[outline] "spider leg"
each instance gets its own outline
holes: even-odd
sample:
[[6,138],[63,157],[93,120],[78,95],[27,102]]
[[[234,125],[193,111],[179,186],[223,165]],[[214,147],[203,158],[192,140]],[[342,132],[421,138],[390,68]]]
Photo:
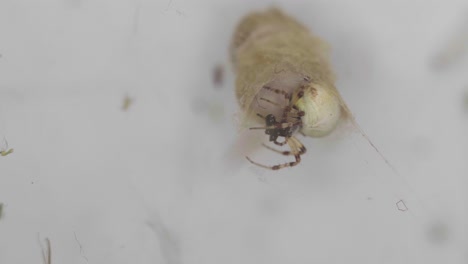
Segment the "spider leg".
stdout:
[[300,140],[294,137],[291,137],[290,140],[294,144],[296,149],[299,150],[296,152],[300,155],[305,154],[307,150],[304,145],[300,142]]
[[297,99],[295,100],[298,100],[304,96],[305,86],[303,85],[301,85],[299,89],[297,95]]
[[254,97],[258,106],[263,109],[266,109],[266,107],[263,107],[260,103],[258,97],[258,95],[254,95],[256,96]]
[[[289,125],[281,125],[284,123],[291,123],[289,122],[275,122],[277,123],[273,125],[275,126],[268,126],[268,128],[286,128],[291,126]],[[266,120],[266,117],[258,113],[256,115],[261,118],[265,120]],[[299,117],[302,116],[300,112],[298,114]],[[255,128],[251,128],[254,129],[259,129],[261,128],[253,127]],[[293,120],[296,121],[297,124],[297,120]]]
[[268,126],[264,127],[251,127],[248,129],[252,130],[265,129],[274,129],[279,127],[276,126]]
[[268,86],[263,86],[262,88],[273,92],[277,94],[280,94],[284,96],[286,100],[290,101],[292,98],[292,96],[288,93],[284,91],[279,89],[275,89]]
[[281,107],[283,107],[277,103],[265,98],[261,97],[260,100],[264,101],[276,106]]
[[288,106],[283,107],[277,103],[265,98],[260,98],[260,100],[264,101],[281,108],[283,109],[282,122],[286,122],[286,121],[288,117],[295,118],[301,117],[305,115],[304,111],[299,110],[297,107],[293,106],[294,107]]
[[273,143],[279,146],[283,146],[284,145],[288,142],[288,138],[284,138],[286,139],[282,142],[278,142],[276,137],[275,140],[272,141]]
[[[291,155],[296,155],[293,152],[289,151],[282,151],[269,146],[265,144],[262,144],[264,147],[277,153],[288,156]],[[298,147],[299,151],[298,150],[297,154],[301,155],[305,153],[306,153],[306,149],[302,144]]]
[[298,121],[294,122],[285,122],[276,124],[272,126],[258,127],[252,127],[248,128],[251,130],[262,129],[282,129],[292,127],[298,125],[302,123],[302,121]]
[[252,160],[247,156],[246,155],[246,159],[251,163],[257,166],[267,169],[276,170],[280,168],[275,168],[275,166],[269,166],[258,163]]
[[[255,162],[248,157],[246,155],[246,159],[253,164],[263,168],[274,170],[278,170],[282,168],[295,166],[300,163],[301,159],[301,152],[305,152],[305,148],[298,140],[293,137],[292,137],[288,139],[293,139],[287,141],[290,148],[291,148],[291,155],[294,155],[295,159],[295,161],[281,164],[272,166],[263,165],[263,164]],[[299,146],[299,151],[298,148],[298,144]],[[275,149],[272,150],[276,151]]]
[[259,99],[266,102],[267,102],[276,106],[279,107],[283,108],[286,111],[291,112],[295,112],[299,115],[301,116],[300,112],[304,112],[300,110],[295,106],[292,107],[290,106],[283,107],[277,103],[263,97]]
[[297,100],[301,99],[304,95],[305,91],[304,93],[306,87],[304,86],[306,85],[301,85],[297,91],[296,96],[293,95],[294,99],[291,98],[291,99],[294,103],[294,105],[297,101]]
[[305,112],[301,110],[299,110],[299,108],[295,105],[294,105],[291,107],[295,110],[296,110],[298,116],[302,116],[301,117],[305,115]]
[[260,163],[258,163],[252,160],[247,156],[246,157],[247,160],[251,163],[255,165],[266,169],[277,170],[281,169],[282,168],[295,166],[300,163],[301,160],[300,155],[295,155],[295,161],[277,165],[271,166],[264,165]]

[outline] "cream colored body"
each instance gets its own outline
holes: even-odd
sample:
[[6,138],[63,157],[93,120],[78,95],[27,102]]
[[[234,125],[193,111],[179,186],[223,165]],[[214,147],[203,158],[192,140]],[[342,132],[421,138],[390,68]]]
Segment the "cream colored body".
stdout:
[[305,86],[304,95],[293,104],[306,113],[302,120],[303,125],[300,132],[308,136],[315,137],[325,136],[333,130],[341,118],[348,116],[347,108],[334,85],[335,79],[329,63],[328,46],[321,40],[313,35],[302,25],[277,9],[271,9],[264,12],[251,14],[245,17],[237,27],[231,47],[231,58],[237,75],[236,84],[236,95],[243,113],[242,126],[249,126],[252,122],[265,123],[256,114],[266,115],[271,114],[280,115],[280,109],[271,105],[267,106],[258,102],[258,98],[269,98],[279,103],[283,98],[261,88],[267,86],[282,90],[293,95],[301,86]]

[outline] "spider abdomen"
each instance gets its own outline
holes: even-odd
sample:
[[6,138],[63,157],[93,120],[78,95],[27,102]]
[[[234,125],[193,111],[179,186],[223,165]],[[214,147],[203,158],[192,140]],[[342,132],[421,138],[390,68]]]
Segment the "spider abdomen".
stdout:
[[306,135],[312,137],[319,137],[326,136],[335,129],[341,118],[341,102],[337,96],[319,85],[314,85],[309,87],[309,89],[305,89],[304,96],[298,100],[295,104],[300,110],[304,111],[305,114],[302,118],[302,125],[301,132]]

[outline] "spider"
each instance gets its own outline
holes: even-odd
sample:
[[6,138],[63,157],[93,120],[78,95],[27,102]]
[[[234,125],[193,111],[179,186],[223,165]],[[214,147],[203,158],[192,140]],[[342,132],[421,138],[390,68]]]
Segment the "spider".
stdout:
[[[287,106],[283,106],[265,98],[259,98],[261,100],[279,107],[283,110],[281,119],[278,122],[276,118],[272,113],[265,116],[258,113],[256,115],[265,120],[265,127],[252,127],[251,130],[258,129],[265,129],[265,134],[269,135],[269,141],[279,146],[282,146],[288,144],[290,148],[290,151],[281,151],[262,143],[262,145],[268,149],[286,156],[294,155],[295,161],[272,166],[265,165],[255,162],[248,157],[246,157],[248,161],[255,165],[268,169],[274,170],[278,170],[282,168],[295,166],[301,162],[301,155],[305,153],[306,149],[300,141],[296,138],[293,135],[301,129],[302,125],[301,117],[305,116],[305,112],[298,109],[292,101],[293,97],[292,95],[282,90],[271,88],[267,86],[263,86],[262,88],[275,93],[283,95],[288,102]],[[303,97],[305,87],[301,86],[297,94],[295,101]],[[278,141],[278,137],[282,137],[285,139],[281,142]]]

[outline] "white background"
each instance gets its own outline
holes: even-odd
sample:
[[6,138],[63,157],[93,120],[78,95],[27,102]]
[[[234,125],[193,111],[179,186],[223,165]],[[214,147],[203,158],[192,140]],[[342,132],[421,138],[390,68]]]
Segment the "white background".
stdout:
[[[276,1],[276,5],[300,20],[331,45],[333,64],[338,77],[337,85],[362,128],[399,172],[393,172],[355,129],[323,139],[300,138],[309,150],[299,167],[273,172],[254,167],[233,151],[245,144],[237,129],[233,74],[229,66],[227,50],[235,25],[245,13],[270,7],[269,1],[238,1],[64,0],[0,0],[0,136],[5,137],[14,153],[0,159],[0,203],[4,204],[0,227],[0,263],[42,263],[40,242],[49,237],[52,244],[53,263],[198,263],[202,264],[237,263],[468,263],[468,95],[468,56],[457,56],[442,67],[434,67],[434,60],[461,35],[468,35],[468,5],[465,0],[425,1]],[[222,88],[216,88],[211,80],[215,64],[224,64],[226,74]],[[267,164],[285,161],[284,157],[258,151],[254,159]],[[127,112],[121,109],[125,94],[134,99]],[[399,211],[396,204],[401,198],[408,207],[408,212]]]

